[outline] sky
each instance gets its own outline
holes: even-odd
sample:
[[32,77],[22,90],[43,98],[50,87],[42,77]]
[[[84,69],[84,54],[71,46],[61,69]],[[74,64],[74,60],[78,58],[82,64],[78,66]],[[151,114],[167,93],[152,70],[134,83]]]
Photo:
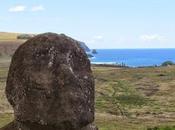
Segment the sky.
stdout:
[[10,32],[33,33],[41,33],[48,32],[63,33],[73,38],[78,40],[83,41],[91,48],[102,49],[106,48],[110,49],[131,48],[175,48],[175,0],[0,0],[0,32]]

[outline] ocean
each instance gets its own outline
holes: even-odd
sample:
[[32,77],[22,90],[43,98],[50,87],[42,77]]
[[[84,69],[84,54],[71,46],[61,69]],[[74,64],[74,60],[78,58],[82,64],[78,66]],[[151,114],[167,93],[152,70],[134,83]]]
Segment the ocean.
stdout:
[[160,65],[164,62],[167,61],[171,61],[175,62],[175,49],[97,49],[97,54],[93,54],[94,57],[90,59],[92,64],[122,64],[122,63],[128,66],[132,67],[147,66],[151,66]]

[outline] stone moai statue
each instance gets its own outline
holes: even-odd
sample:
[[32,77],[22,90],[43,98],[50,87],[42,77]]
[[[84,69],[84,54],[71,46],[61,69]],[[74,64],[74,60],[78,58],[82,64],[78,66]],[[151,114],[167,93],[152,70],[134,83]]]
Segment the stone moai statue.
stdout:
[[90,66],[90,62],[86,54],[77,41],[73,39],[62,34],[58,35],[53,33],[46,33],[44,34],[38,35],[21,45],[16,51],[12,59],[8,75],[6,87],[6,95],[8,100],[12,106],[14,110],[14,121],[9,124],[0,130],[97,130],[97,127],[93,124],[94,118],[94,81],[92,73]]

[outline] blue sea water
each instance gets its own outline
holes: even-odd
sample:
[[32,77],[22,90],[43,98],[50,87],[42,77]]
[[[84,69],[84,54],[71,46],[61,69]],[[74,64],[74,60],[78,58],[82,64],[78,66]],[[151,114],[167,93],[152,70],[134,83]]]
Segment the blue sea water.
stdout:
[[97,54],[93,54],[94,57],[91,59],[91,63],[98,64],[117,64],[115,63],[121,64],[123,63],[127,65],[132,67],[145,66],[149,66],[160,65],[165,61],[171,61],[175,62],[175,49],[97,49]]

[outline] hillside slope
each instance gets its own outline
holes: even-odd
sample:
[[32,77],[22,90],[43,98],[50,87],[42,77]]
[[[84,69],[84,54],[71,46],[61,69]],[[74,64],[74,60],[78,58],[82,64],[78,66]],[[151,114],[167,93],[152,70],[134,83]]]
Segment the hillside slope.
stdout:
[[17,40],[17,36],[21,33],[16,33],[4,32],[0,32],[0,40]]
[[[19,45],[25,42],[27,39],[26,40],[24,39],[17,39],[17,36],[21,35],[21,33],[14,33],[4,32],[0,32],[0,55],[12,55]],[[79,41],[80,46],[86,51],[84,52],[90,52],[90,50],[87,45],[83,42]],[[26,35],[28,35],[27,33]]]

